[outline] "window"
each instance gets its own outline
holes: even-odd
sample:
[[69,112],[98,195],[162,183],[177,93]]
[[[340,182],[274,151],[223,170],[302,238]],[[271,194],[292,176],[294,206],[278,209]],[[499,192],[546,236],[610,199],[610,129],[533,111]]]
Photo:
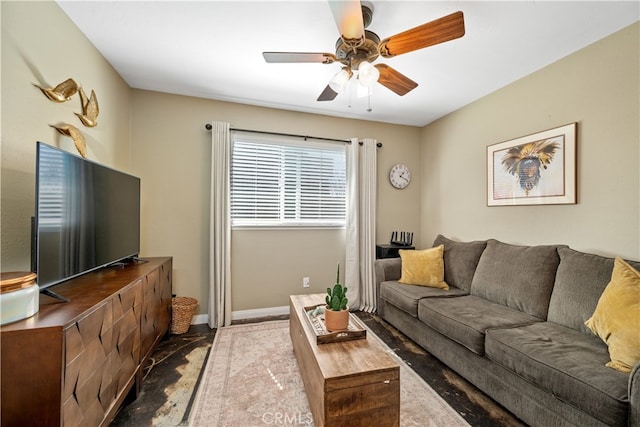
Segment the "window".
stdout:
[[253,226],[345,226],[345,191],[346,181],[345,158],[345,145],[338,143],[323,143],[295,140],[284,137],[265,136],[234,132],[232,146],[231,171],[231,211],[232,227]]

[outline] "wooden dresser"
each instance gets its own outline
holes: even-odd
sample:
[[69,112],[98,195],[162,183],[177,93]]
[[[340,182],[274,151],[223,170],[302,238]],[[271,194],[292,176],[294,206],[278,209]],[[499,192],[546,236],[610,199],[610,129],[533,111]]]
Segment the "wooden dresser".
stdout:
[[121,268],[103,268],[55,286],[52,290],[71,301],[63,302],[41,294],[39,312],[32,317],[0,327],[1,400],[0,417],[2,426],[99,426],[108,425],[129,393],[137,394],[145,361],[163,336],[168,333],[171,315],[172,279],[172,257],[163,257],[126,265]]

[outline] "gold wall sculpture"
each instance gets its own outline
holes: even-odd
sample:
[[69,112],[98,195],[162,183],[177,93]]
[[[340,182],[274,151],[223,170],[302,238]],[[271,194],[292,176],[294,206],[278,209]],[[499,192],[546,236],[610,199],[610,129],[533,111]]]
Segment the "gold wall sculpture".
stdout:
[[79,88],[79,93],[81,100],[82,110],[82,114],[74,113],[86,127],[95,127],[97,124],[97,117],[99,113],[99,107],[96,95],[94,90],[92,90],[89,98],[88,99],[82,87]]
[[56,86],[52,88],[45,88],[39,85],[34,84],[34,86],[38,87],[47,98],[55,102],[65,102],[70,100],[72,96],[76,94],[78,90],[78,85],[73,79],[69,78]]
[[57,130],[62,135],[71,137],[74,142],[75,146],[82,157],[85,158],[87,157],[86,145],[86,141],[84,137],[80,131],[75,127],[68,124],[64,123],[59,125],[49,125]]

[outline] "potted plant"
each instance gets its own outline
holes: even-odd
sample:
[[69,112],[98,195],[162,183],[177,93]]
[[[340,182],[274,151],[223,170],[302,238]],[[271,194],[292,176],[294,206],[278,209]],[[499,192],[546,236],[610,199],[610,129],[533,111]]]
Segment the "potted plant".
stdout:
[[325,325],[328,331],[332,332],[335,331],[345,330],[348,328],[349,320],[348,300],[346,296],[347,288],[339,283],[339,265],[338,263],[336,283],[333,287],[327,288],[327,295],[325,299],[326,304],[325,311]]

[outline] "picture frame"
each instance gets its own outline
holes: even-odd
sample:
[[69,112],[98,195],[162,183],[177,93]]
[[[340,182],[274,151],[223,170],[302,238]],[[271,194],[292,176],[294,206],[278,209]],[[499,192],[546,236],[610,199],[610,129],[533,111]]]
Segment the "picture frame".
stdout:
[[487,206],[543,205],[562,204],[576,204],[576,144],[577,122],[487,146]]

